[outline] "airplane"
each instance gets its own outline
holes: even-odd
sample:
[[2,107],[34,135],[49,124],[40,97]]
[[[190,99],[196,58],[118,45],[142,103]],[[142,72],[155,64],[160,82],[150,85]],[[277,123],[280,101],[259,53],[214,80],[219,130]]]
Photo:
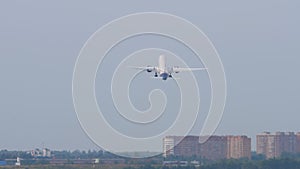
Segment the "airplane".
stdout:
[[154,73],[154,77],[156,78],[160,77],[163,79],[161,80],[166,80],[169,78],[173,78],[172,73],[177,73],[187,71],[205,70],[208,68],[181,68],[177,66],[169,67],[166,66],[166,58],[164,55],[160,55],[159,58],[158,62],[158,66],[156,67],[151,66],[141,67],[131,67],[136,69],[140,69],[139,70],[150,72],[149,73],[153,71]]

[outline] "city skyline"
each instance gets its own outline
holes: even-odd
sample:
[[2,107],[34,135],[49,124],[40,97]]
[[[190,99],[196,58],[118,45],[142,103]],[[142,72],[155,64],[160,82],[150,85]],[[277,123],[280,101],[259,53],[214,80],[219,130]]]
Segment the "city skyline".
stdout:
[[[158,155],[161,155],[166,158],[173,157],[179,157],[198,158],[215,161],[225,159],[252,159],[253,155],[263,155],[263,158],[267,159],[280,158],[284,155],[295,155],[300,152],[300,132],[282,132],[278,131],[273,133],[265,131],[256,134],[256,139],[254,140],[245,135],[225,135],[199,136],[190,135],[184,136],[167,136],[162,139],[162,152],[156,152],[146,151],[144,152],[138,151],[118,152],[117,154],[122,155],[119,157],[132,156],[138,157],[143,155],[154,157]],[[42,149],[36,148],[29,150],[20,150],[18,151],[30,153],[32,157],[37,158],[43,157],[44,158],[52,158],[52,151],[58,152],[54,148],[54,150],[44,147]],[[88,152],[94,152],[98,150],[89,149]],[[85,150],[80,150],[78,149],[74,151],[85,152]],[[201,144],[201,139],[207,140]],[[251,144],[256,143],[254,148]],[[12,151],[6,149],[4,151]],[[69,152],[68,150],[61,150]],[[106,150],[100,150],[104,152]]]
[[[252,153],[255,152],[255,155],[262,155],[267,159],[279,158],[287,154],[291,155],[295,155],[300,152],[300,132],[292,132],[276,132],[275,133],[267,132],[258,133],[255,140],[253,140],[247,136],[243,135],[212,135],[203,143],[200,142],[201,139],[205,139],[209,136],[194,136],[190,135],[186,136],[167,136],[162,140],[163,146],[163,157],[188,157],[199,158],[210,160],[233,159],[240,159],[244,158],[251,159],[253,155]],[[255,141],[256,145],[255,150],[251,149],[252,145]]]
[[234,136],[230,135],[226,136],[219,136],[213,135],[207,139],[203,144],[198,141],[202,139],[206,136],[187,136],[183,137],[177,136],[166,136],[163,140],[163,156],[166,157],[174,156],[175,157],[185,157],[200,158],[209,160],[234,159],[239,159],[244,158],[251,159],[252,154],[251,153],[251,139],[246,136]]

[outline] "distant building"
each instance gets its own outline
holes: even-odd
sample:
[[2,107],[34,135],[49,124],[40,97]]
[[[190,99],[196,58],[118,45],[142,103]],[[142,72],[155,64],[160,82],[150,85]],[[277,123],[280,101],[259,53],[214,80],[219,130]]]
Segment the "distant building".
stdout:
[[227,154],[227,158],[233,158],[237,159],[242,158],[246,158],[251,159],[251,139],[246,136],[227,136]]
[[211,160],[215,160],[226,159],[227,149],[227,137],[225,136],[210,136],[204,143],[200,144],[200,154],[201,158]]
[[183,138],[182,136],[165,136],[167,137],[163,138],[163,156],[165,157],[173,155],[175,155],[174,150],[174,146],[178,144]]
[[37,148],[37,149],[31,151],[31,156],[36,157],[34,158],[41,157],[49,157],[47,158],[51,157],[51,153],[50,149],[45,148],[41,150]]
[[21,166],[21,159],[18,157],[17,157],[15,165],[17,166]]
[[295,132],[277,132],[273,134],[269,132],[264,132],[260,134],[259,133],[256,137],[257,145],[256,151],[257,149],[257,154],[262,154],[266,156],[266,158],[277,158],[281,156],[283,152],[290,153],[296,153],[298,145],[297,140],[297,136],[293,133]]
[[296,135],[296,153],[300,153],[300,133],[299,131]]
[[281,138],[279,139],[282,139],[280,144],[282,145],[283,149],[282,151],[285,152],[292,153],[296,153],[297,139],[297,137],[294,132],[284,132],[286,133],[281,132]]
[[200,154],[200,150],[199,137],[195,136],[187,136],[180,140],[176,140],[176,141],[180,141],[173,149],[175,155],[180,156],[188,156],[186,157],[199,156]]
[[45,157],[51,157],[51,153],[50,149],[44,148],[42,151],[42,156]]
[[251,139],[245,136],[210,136],[207,141],[201,144],[199,142],[199,136],[185,136],[187,137],[179,136],[168,136],[163,139],[163,155],[166,157],[171,155],[181,157],[200,157],[204,159],[213,160],[217,160],[229,158],[251,158]]
[[40,157],[41,156],[40,152],[41,152],[38,148],[36,149],[31,151],[31,156],[36,157]]

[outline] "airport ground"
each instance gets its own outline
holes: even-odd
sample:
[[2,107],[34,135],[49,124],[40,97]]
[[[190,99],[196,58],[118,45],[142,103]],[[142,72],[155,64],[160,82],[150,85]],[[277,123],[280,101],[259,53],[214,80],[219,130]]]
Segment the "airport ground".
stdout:
[[184,166],[176,165],[178,166],[168,166],[145,164],[71,164],[53,165],[49,164],[39,165],[35,165],[13,166],[6,166],[0,167],[0,169],[300,169],[300,160],[291,158],[279,158],[280,159],[257,160],[259,161],[247,160],[236,160],[232,159],[228,160],[224,160],[213,163],[206,165],[194,166],[190,165]]

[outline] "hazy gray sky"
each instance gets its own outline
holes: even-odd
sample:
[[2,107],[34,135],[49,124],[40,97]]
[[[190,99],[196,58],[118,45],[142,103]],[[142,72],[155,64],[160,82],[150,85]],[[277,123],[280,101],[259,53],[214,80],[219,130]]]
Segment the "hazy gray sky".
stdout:
[[300,2],[295,0],[285,1],[281,0],[225,1],[200,1],[176,2],[172,0],[164,1],[128,1],[124,2],[110,1],[105,2],[97,1],[37,1],[29,0],[23,1],[9,0],[0,2],[0,116],[0,149],[32,149],[44,145],[52,149],[94,149],[98,148],[88,138],[81,129],[74,110],[72,100],[72,75],[75,62],[81,48],[87,39],[100,27],[112,20],[125,15],[138,12],[167,12],[187,19],[203,30],[213,43],[218,51],[223,62],[227,79],[228,93],[226,106],[223,118],[215,134],[244,134],[252,137],[254,143],[256,134],[263,131],[300,131],[299,119],[300,83],[299,75],[300,69],[300,54],[299,50],[300,38]]

